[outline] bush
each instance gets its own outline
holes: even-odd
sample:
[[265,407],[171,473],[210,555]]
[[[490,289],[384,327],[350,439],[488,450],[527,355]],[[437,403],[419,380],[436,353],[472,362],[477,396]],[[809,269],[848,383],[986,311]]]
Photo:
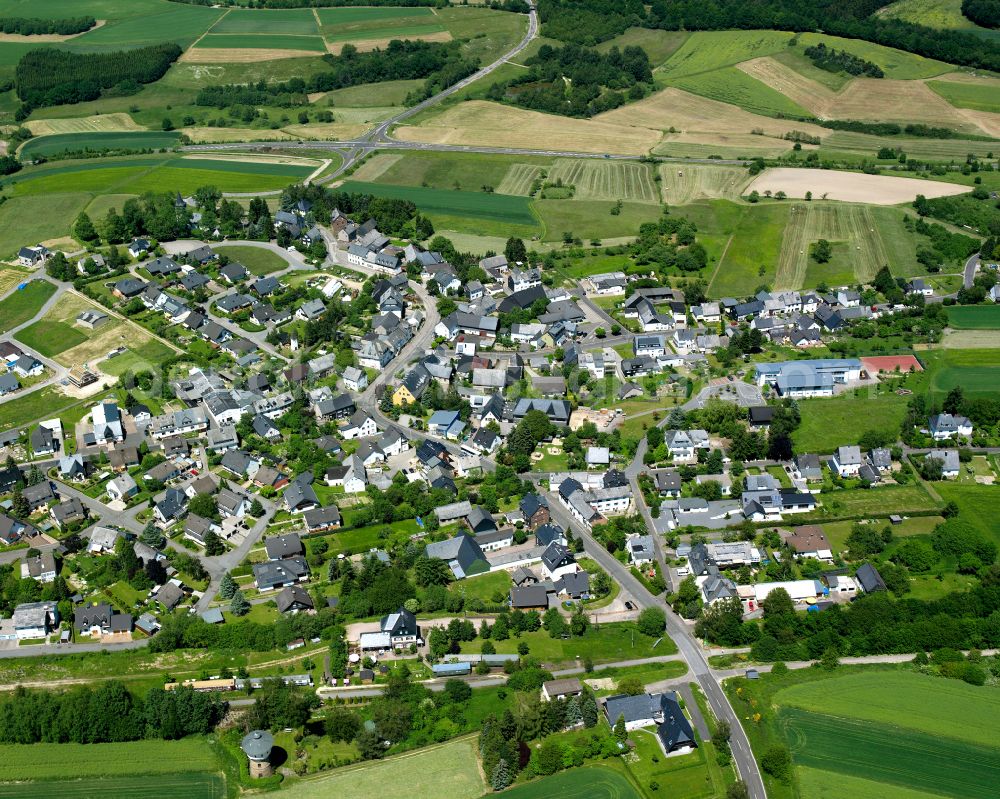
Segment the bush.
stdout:
[[760,760],[761,767],[764,771],[782,782],[787,782],[791,775],[791,758],[790,753],[787,747],[781,744],[774,744],[766,750]]

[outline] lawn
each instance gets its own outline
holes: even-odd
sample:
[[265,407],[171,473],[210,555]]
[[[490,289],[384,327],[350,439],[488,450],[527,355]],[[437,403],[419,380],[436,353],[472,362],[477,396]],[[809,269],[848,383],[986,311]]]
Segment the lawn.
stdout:
[[253,275],[263,276],[286,268],[290,265],[285,259],[271,250],[259,247],[233,245],[215,246],[216,251],[229,257],[231,261],[241,262]]
[[[892,525],[891,529],[894,537],[902,537],[914,535],[927,535],[939,524],[943,521],[943,517],[937,516],[920,516],[904,519],[899,525]],[[846,539],[850,535],[854,522],[850,521],[823,523],[822,528],[835,553],[846,549]]]
[[303,779],[281,793],[291,799],[319,799],[334,796],[344,799],[367,799],[373,795],[383,799],[410,799],[414,797],[446,796],[450,799],[476,799],[486,792],[487,786],[478,768],[475,738],[470,736],[443,744],[424,748],[380,761],[339,769],[332,773],[313,779]]
[[[64,743],[42,743],[27,745],[4,745],[4,759],[0,765],[0,781],[31,780],[66,780],[68,776],[84,778],[93,777],[125,777],[131,775],[151,774],[166,775],[188,772],[214,772],[220,768],[215,755],[205,739],[194,737],[176,741],[148,740],[125,743],[104,743],[86,744]],[[59,795],[63,794],[62,788],[71,783],[60,782]],[[5,794],[0,786],[0,795],[15,795]],[[50,796],[54,788],[50,783]],[[106,795],[126,795],[110,793]]]
[[494,602],[494,595],[498,593],[506,597],[512,585],[510,575],[505,571],[500,570],[472,577],[452,583],[449,589],[450,593],[463,595],[466,599],[477,598],[490,603]]
[[958,329],[1000,329],[1000,305],[992,304],[987,305],[961,306],[957,305],[947,308],[949,326]]
[[506,799],[641,799],[641,795],[624,775],[605,766],[585,766],[514,787],[503,794]]
[[40,320],[18,332],[14,338],[46,357],[52,357],[62,352],[86,341],[87,337],[76,328],[64,322]]
[[31,160],[38,156],[51,156],[55,154],[85,150],[97,151],[115,149],[121,150],[128,149],[134,150],[150,148],[171,148],[179,144],[180,134],[175,132],[139,132],[106,132],[70,133],[36,137],[25,143],[18,153],[21,158]]
[[906,411],[907,397],[889,393],[868,397],[855,397],[852,392],[835,397],[798,400],[802,424],[793,432],[793,442],[797,452],[833,453],[840,445],[856,444],[864,433],[871,430],[885,431],[897,436]]
[[6,332],[30,320],[36,315],[46,302],[56,291],[56,286],[45,280],[38,279],[30,281],[24,288],[16,290],[0,302],[0,333]]
[[[553,640],[545,630],[525,633],[519,637],[494,642],[498,653],[505,654],[516,653],[521,641],[528,644],[531,655],[548,664],[566,663],[589,657],[595,664],[677,653],[677,647],[667,636],[654,648],[655,639],[640,633],[632,623],[603,623],[600,627],[591,626],[584,636]],[[462,643],[463,652],[478,652],[481,641]]]

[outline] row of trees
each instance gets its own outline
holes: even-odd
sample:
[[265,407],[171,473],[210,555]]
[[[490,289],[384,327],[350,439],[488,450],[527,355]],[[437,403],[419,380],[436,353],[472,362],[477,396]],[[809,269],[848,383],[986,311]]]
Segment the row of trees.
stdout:
[[131,741],[147,738],[177,739],[188,735],[209,733],[224,716],[226,705],[217,695],[197,693],[188,687],[166,692],[161,688],[151,689],[143,698],[135,697],[120,681],[108,681],[95,688],[81,686],[66,692],[32,691],[20,687],[0,702],[0,741],[6,744],[59,743],[98,743]]
[[15,69],[15,89],[23,104],[18,113],[23,120],[33,108],[93,100],[112,89],[117,94],[131,94],[139,90],[141,84],[151,83],[162,77],[170,66],[181,55],[182,49],[175,43],[166,43],[152,46],[123,51],[91,53],[76,53],[53,48],[31,50],[21,58]]
[[863,76],[875,78],[884,78],[884,71],[875,63],[861,58],[846,51],[827,47],[825,43],[821,42],[816,45],[805,48],[804,54],[818,67],[834,73],[843,71],[856,76]]
[[1000,27],[1000,2],[996,0],[963,0],[961,8],[963,15],[977,24],[989,28],[995,28]]
[[0,18],[0,32],[5,34],[30,35],[75,35],[90,29],[97,23],[93,16],[80,16],[82,17],[46,19],[17,17],[6,17]]

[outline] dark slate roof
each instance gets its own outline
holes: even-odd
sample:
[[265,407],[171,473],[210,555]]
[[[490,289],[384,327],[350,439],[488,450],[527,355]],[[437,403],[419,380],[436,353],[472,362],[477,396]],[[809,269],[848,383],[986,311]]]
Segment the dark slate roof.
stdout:
[[864,591],[867,592],[886,591],[886,586],[880,574],[874,566],[866,562],[858,568],[855,576]]

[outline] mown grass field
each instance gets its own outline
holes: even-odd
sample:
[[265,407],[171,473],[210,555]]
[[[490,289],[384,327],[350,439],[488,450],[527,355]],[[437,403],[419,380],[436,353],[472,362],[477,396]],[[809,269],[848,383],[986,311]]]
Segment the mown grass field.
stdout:
[[6,332],[24,323],[32,318],[55,292],[56,288],[53,284],[45,280],[32,280],[22,289],[16,290],[0,302],[0,333]]
[[547,241],[561,241],[565,233],[570,233],[586,242],[592,239],[635,238],[640,225],[647,222],[655,222],[661,215],[660,206],[647,203],[624,202],[618,215],[610,214],[614,204],[611,200],[536,200],[533,204],[545,227],[543,239]]
[[923,158],[946,160],[954,158],[964,159],[970,153],[984,157],[995,148],[992,142],[984,141],[953,139],[928,139],[901,137],[886,137],[882,138],[866,134],[846,131],[834,131],[824,139],[819,153],[829,150],[839,152],[849,151],[862,153],[873,157],[881,147],[901,148],[907,155]]
[[971,329],[975,330],[1000,328],[1000,305],[994,304],[990,305],[968,306],[952,306],[947,309],[949,326],[958,329]]
[[125,777],[131,775],[169,775],[190,772],[215,772],[219,766],[213,751],[202,738],[190,738],[176,741],[146,740],[125,743],[69,744],[44,743],[28,745],[5,745],[3,761],[0,765],[0,781],[5,782],[20,780],[59,780],[58,785],[49,782],[49,789],[62,795],[62,788],[73,786],[67,779],[102,777]]
[[640,799],[641,795],[621,773],[604,766],[586,766],[544,778],[511,789],[503,795],[511,799]]
[[26,394],[16,395],[6,402],[0,404],[0,431],[20,427],[34,420],[55,416],[61,412],[75,405],[78,401],[63,394],[50,385]]
[[214,248],[219,252],[228,256],[230,260],[240,262],[254,275],[263,276],[287,268],[289,264],[284,258],[270,250],[258,247],[234,245],[224,245]]
[[961,0],[899,0],[877,12],[879,16],[900,19],[933,28],[963,30],[983,37],[997,39],[1000,35],[1000,31],[980,27],[964,16],[961,11]]
[[50,156],[60,153],[87,150],[96,151],[114,149],[123,149],[170,148],[179,144],[180,134],[173,132],[120,132],[70,133],[36,137],[26,142],[19,151],[19,157],[30,160],[39,156]]
[[1000,544],[1000,516],[996,511],[1000,497],[1000,486],[989,486],[974,484],[959,484],[952,482],[943,482],[934,486],[945,502],[954,501],[959,507],[962,518],[976,526],[983,534]]
[[[841,773],[960,799],[990,799],[996,795],[996,785],[1000,777],[1000,750],[991,746],[979,746],[933,734],[900,727],[900,714],[890,723],[879,723],[783,707],[778,720],[790,745],[794,762],[798,765]],[[927,698],[931,697],[935,689],[927,688]]]
[[486,186],[492,187],[497,194],[526,194],[531,180],[523,191],[509,191],[502,188],[509,172],[525,164],[537,169],[548,168],[552,159],[520,159],[511,156],[482,154],[427,153],[377,153],[363,164],[354,176],[355,180],[365,182],[370,181],[393,185],[479,192]]
[[341,769],[327,775],[312,779],[302,779],[282,793],[292,799],[325,799],[334,795],[346,799],[362,799],[376,795],[383,799],[410,799],[415,796],[446,796],[452,799],[477,799],[487,791],[487,786],[478,769],[475,737],[467,737],[436,746],[428,747],[384,760]]
[[656,72],[656,77],[673,80],[683,76],[704,73],[754,58],[782,51],[792,37],[791,33],[775,31],[700,31],[691,34],[664,64]]
[[879,782],[850,775],[801,766],[797,766],[796,771],[799,795],[811,799],[841,799],[846,796],[861,797],[868,799],[939,799],[939,795],[904,787],[899,785]]
[[617,161],[613,162],[582,159],[557,159],[548,171],[546,182],[555,182],[561,180],[564,185],[573,185],[575,189],[574,199],[617,200],[656,203],[661,202],[651,166],[642,163]]

